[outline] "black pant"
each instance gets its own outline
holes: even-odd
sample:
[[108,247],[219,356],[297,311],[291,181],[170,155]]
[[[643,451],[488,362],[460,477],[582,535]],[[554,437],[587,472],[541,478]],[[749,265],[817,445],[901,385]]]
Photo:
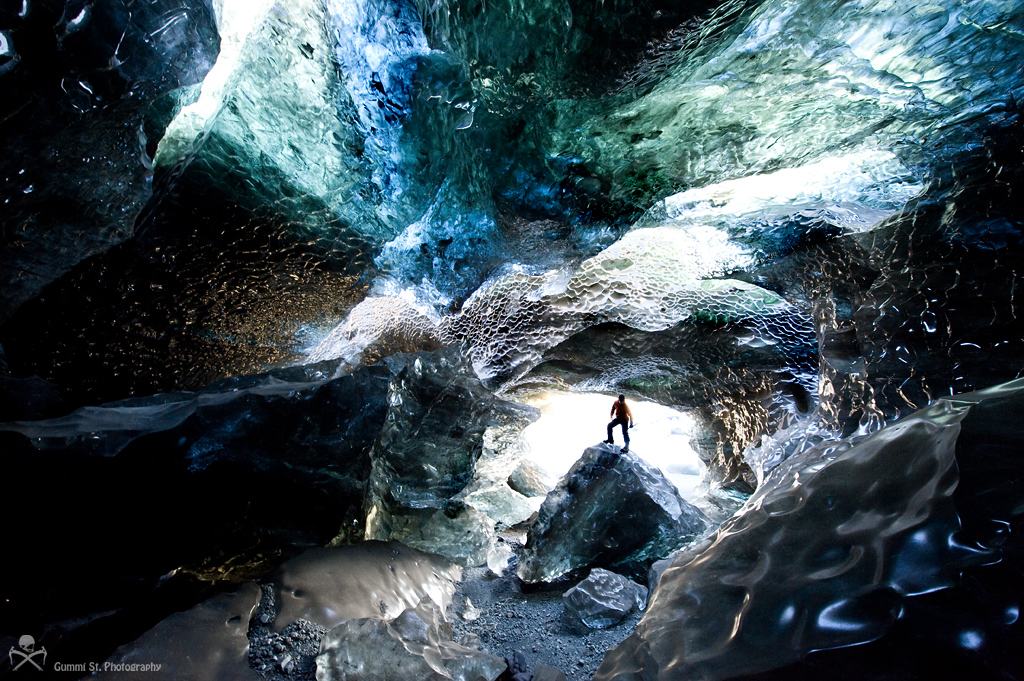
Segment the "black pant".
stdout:
[[607,440],[612,443],[613,439],[613,431],[616,425],[622,425],[622,432],[626,446],[628,446],[630,440],[628,430],[628,419],[619,417],[610,422],[607,427]]

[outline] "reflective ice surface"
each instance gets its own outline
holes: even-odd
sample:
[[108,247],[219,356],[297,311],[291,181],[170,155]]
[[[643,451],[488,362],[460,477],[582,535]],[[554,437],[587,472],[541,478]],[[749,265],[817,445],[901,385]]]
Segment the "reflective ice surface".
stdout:
[[[1020,593],[1012,576],[1021,569],[1019,529],[1023,512],[1016,489],[1024,478],[1020,457],[1021,433],[1012,425],[1024,410],[1024,382],[1016,382],[942,401],[855,443],[816,449],[792,457],[769,476],[743,508],[710,539],[677,555],[662,575],[645,616],[630,639],[607,655],[596,679],[730,678],[775,672],[787,679],[840,663],[852,665],[841,677],[858,678],[904,668],[917,679],[928,669],[943,676],[953,669],[1002,668],[1017,656],[1021,633],[1018,618],[1002,616],[1020,606]],[[842,649],[874,642],[878,645],[847,655]],[[897,649],[907,662],[892,661],[887,649]]]
[[307,552],[281,566],[275,579],[279,595],[279,609],[274,626],[279,630],[301,618],[329,628],[345,620],[368,618],[393,619],[407,609],[415,609],[425,598],[443,612],[451,603],[455,582],[461,574],[459,568],[436,556],[425,554],[397,543],[370,541],[358,546],[322,549]]

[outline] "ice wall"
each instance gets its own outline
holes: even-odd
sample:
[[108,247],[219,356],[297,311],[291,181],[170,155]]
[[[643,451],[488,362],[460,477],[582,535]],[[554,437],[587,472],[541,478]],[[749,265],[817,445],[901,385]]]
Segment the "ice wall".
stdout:
[[160,135],[160,123],[146,125],[147,111],[162,99],[202,81],[219,53],[218,33],[209,0],[159,0],[143,3],[108,2],[93,3],[76,0],[62,3],[7,3],[0,11],[0,141],[5,152],[0,162],[0,196],[3,206],[3,229],[0,238],[0,320],[82,260],[132,236],[134,218],[151,195],[151,145]]
[[636,632],[605,659],[595,678],[601,681],[752,678],[763,679],[813,678],[826,673],[840,679],[899,678],[954,678],[966,674],[989,678],[1012,678],[1020,640],[1019,595],[1012,576],[1019,571],[1021,507],[1014,491],[1021,483],[1020,431],[1011,425],[1024,409],[1024,384],[1019,380],[990,389],[945,399],[867,438],[804,452],[777,468],[744,507],[708,541],[680,552],[662,576]]
[[[936,3],[903,7],[883,0],[848,2],[777,0],[763,3],[735,23],[732,31],[662,57],[670,64],[650,63],[647,68],[660,68],[660,80],[624,89],[619,97],[595,101],[596,112],[583,112],[571,101],[553,104],[560,120],[550,127],[554,150],[579,156],[587,167],[610,184],[612,194],[627,196],[639,205],[677,191],[771,171],[796,168],[835,155],[895,152],[924,178],[937,142],[955,146],[963,130],[987,116],[1000,117],[1022,86],[1016,55],[1021,9],[1015,2]],[[906,174],[882,155],[860,171],[879,185],[897,184]]]

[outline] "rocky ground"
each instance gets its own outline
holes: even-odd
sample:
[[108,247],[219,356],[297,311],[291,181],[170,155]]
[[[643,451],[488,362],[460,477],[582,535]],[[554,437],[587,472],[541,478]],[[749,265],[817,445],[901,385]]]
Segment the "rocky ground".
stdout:
[[511,567],[499,578],[485,568],[472,568],[466,570],[455,596],[453,623],[457,639],[479,637],[481,646],[490,652],[511,659],[517,651],[525,657],[528,668],[533,669],[540,663],[562,670],[570,681],[588,681],[592,679],[606,652],[627,637],[632,631],[640,617],[640,613],[634,613],[617,625],[603,630],[578,630],[565,618],[561,595],[572,585],[566,584],[557,589],[525,591]]
[[[515,575],[513,562],[501,577],[497,576],[486,567],[465,569],[449,614],[455,640],[480,647],[488,652],[512,660],[518,652],[527,669],[533,671],[539,664],[553,667],[565,673],[568,681],[590,681],[607,651],[627,637],[640,618],[640,613],[634,613],[617,625],[604,630],[591,630],[575,625],[565,617],[562,594],[571,584],[544,590],[526,590]],[[272,625],[277,609],[272,588],[264,586],[260,605],[254,615],[249,633],[249,661],[260,677],[268,681],[315,681],[315,660],[325,628],[303,620],[293,623],[280,632],[274,632]]]
[[274,631],[272,625],[279,609],[272,585],[261,585],[261,597],[260,604],[251,621],[249,632],[249,663],[266,681],[315,681],[316,659],[322,639],[326,632],[325,628],[305,620],[300,620],[289,625],[279,633]]

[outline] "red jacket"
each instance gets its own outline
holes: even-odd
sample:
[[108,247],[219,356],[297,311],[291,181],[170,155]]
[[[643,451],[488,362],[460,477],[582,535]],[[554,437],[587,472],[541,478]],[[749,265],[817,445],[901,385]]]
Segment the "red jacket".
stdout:
[[610,415],[619,419],[624,419],[630,422],[633,420],[631,412],[627,404],[616,400],[613,404]]

